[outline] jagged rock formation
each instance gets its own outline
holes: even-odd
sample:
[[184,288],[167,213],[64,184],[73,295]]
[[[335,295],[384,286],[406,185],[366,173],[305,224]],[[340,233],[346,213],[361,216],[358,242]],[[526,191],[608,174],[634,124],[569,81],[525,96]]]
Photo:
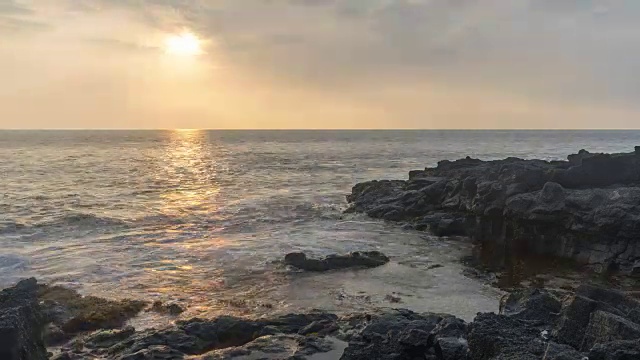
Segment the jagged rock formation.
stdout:
[[[530,289],[508,294],[501,303],[500,313],[480,313],[470,324],[449,314],[419,313],[403,309],[383,310],[368,314],[352,314],[340,317],[321,311],[256,319],[223,316],[213,319],[196,318],[179,321],[166,328],[137,331],[128,326],[79,333],[52,357],[57,360],[104,359],[122,360],[145,359],[192,359],[207,360],[286,359],[291,360],[312,359],[321,353],[324,359],[361,360],[495,360],[518,359],[582,360],[586,357],[593,360],[624,360],[640,358],[640,302],[620,292],[591,286],[582,286],[573,294],[561,300],[546,290]],[[38,286],[33,278],[0,292],[0,354],[2,359],[37,360],[48,358],[41,335],[45,325],[36,296]]]
[[569,156],[567,161],[526,160],[515,158],[492,161],[485,161],[469,158],[453,161],[440,161],[436,167],[410,172],[408,180],[374,181],[357,184],[347,198],[351,206],[346,212],[363,212],[374,218],[405,222],[419,230],[430,230],[437,235],[469,235],[479,244],[476,255],[488,264],[507,267],[516,258],[534,255],[551,256],[593,266],[602,270],[621,270],[627,273],[640,273],[640,149],[632,153],[610,154],[593,154],[584,150]]

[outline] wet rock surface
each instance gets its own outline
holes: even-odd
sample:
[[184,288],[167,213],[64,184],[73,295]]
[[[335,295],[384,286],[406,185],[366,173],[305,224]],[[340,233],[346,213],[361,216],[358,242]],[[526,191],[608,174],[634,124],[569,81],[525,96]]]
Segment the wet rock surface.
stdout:
[[636,152],[613,154],[592,154],[582,149],[578,154],[569,155],[567,161],[524,160],[516,158],[488,161],[469,158],[453,161],[440,161],[436,167],[409,172],[409,180],[370,181],[355,185],[347,199],[350,204],[349,212],[361,212],[375,218],[403,222],[418,230],[427,230],[441,236],[462,235],[472,236],[478,246],[476,256],[494,267],[513,267],[516,258],[534,255],[564,259],[590,266],[599,271],[614,270],[629,274],[637,271],[640,252],[640,158]]
[[56,345],[74,336],[75,334],[102,329],[113,329],[122,327],[128,320],[134,317],[147,306],[147,302],[134,300],[109,300],[92,296],[83,296],[74,290],[58,286],[38,285],[37,294],[46,321],[51,324],[47,328],[45,336],[49,345]]
[[161,301],[154,301],[149,311],[153,311],[161,314],[174,315],[174,316],[179,315],[185,311],[183,307],[176,303],[164,303]]
[[381,266],[389,262],[389,258],[385,255],[377,251],[367,251],[365,252],[353,252],[346,255],[339,255],[335,254],[319,259],[308,258],[306,254],[301,252],[296,252],[287,254],[284,260],[285,264],[306,271],[322,272],[326,271],[350,268],[371,268]]
[[[616,360],[637,359],[640,352],[640,324],[635,316],[640,310],[640,302],[627,294],[615,290],[583,285],[574,293],[561,299],[553,292],[540,288],[525,289],[506,295],[500,305],[500,313],[479,313],[470,324],[449,314],[419,313],[404,309],[384,309],[371,313],[339,316],[322,311],[257,318],[243,318],[224,316],[213,319],[195,318],[177,321],[167,328],[138,330],[124,324],[113,329],[115,322],[107,321],[100,323],[108,328],[81,332],[54,351],[53,359],[63,360],[88,359],[185,359],[216,360],[251,359],[370,360],[435,359],[439,360],[540,359],[573,360],[593,359]],[[32,278],[0,293],[0,324],[15,324],[20,326],[1,328],[0,353],[3,359],[48,359],[42,336],[44,329],[56,318],[40,316],[44,302],[37,298],[39,285]],[[13,308],[29,307],[19,318]],[[120,321],[119,313],[108,312]]]

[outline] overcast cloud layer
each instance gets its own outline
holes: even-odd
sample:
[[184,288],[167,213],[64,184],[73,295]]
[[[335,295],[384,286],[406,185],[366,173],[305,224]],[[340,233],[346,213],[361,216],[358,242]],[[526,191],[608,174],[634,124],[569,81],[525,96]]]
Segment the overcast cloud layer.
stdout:
[[[631,0],[213,0],[0,0],[0,128],[493,128],[640,128],[640,2]],[[187,29],[202,38],[206,54],[189,59],[168,56],[162,47],[165,37]]]

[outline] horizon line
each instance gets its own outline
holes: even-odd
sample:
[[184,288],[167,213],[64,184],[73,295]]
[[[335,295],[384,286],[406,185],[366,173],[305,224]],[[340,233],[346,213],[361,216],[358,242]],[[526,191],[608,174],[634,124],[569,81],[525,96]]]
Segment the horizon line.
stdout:
[[451,128],[257,128],[253,129],[241,128],[0,128],[0,131],[640,131],[640,128],[467,128],[463,129]]

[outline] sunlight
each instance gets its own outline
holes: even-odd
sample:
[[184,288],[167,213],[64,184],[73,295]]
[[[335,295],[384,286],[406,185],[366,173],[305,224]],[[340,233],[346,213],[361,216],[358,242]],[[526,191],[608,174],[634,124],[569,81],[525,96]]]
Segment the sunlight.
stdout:
[[164,166],[165,173],[160,176],[170,180],[172,190],[162,194],[163,203],[161,207],[163,215],[180,217],[187,213],[194,217],[209,215],[217,210],[217,195],[220,190],[213,180],[216,176],[215,169],[211,162],[211,155],[205,131],[183,129],[168,132],[169,138],[167,145]]
[[179,34],[174,34],[167,37],[165,41],[164,47],[167,54],[182,56],[194,56],[202,54],[202,41],[194,34],[188,31],[185,31]]

